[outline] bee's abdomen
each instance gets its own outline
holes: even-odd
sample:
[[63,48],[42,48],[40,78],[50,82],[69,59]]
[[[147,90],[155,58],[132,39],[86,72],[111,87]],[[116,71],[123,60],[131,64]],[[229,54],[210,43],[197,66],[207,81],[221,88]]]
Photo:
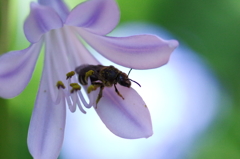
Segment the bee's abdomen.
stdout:
[[88,79],[86,77],[86,73],[91,70],[95,73],[89,77],[91,81],[91,82],[96,81],[98,80],[98,76],[99,70],[102,66],[103,65],[82,65],[78,67],[75,70],[75,71],[79,76],[78,75],[78,79],[80,83],[80,84],[85,85],[89,84],[88,83]]

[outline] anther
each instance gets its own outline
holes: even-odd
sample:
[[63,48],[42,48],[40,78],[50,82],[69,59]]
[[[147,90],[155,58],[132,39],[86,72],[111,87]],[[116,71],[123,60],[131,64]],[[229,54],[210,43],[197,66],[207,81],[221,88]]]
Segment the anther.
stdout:
[[81,86],[77,83],[71,83],[70,85],[72,88],[70,92],[73,93],[74,91],[78,91],[81,90]]
[[75,72],[73,71],[69,72],[66,74],[66,79],[68,79],[75,75]]
[[58,89],[63,88],[61,89],[65,89],[65,86],[62,81],[58,81],[56,85]]

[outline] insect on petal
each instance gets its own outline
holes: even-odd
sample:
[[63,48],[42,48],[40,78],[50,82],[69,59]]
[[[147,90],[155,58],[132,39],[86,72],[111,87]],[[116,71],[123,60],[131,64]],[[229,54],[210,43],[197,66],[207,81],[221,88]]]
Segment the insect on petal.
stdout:
[[116,135],[120,137],[129,139],[144,138],[150,137],[153,133],[152,130],[152,126],[150,114],[148,109],[145,103],[141,97],[134,89],[130,88],[123,87],[118,85],[117,87],[119,91],[123,96],[124,100],[118,96],[113,87],[109,88],[104,87],[103,95],[98,104],[96,110],[101,119],[104,123],[108,129]]

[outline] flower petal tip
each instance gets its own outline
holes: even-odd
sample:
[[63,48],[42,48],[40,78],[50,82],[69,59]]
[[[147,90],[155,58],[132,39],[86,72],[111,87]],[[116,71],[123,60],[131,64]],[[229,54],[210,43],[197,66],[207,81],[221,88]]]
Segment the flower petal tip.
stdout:
[[121,86],[118,85],[117,90],[124,96],[124,100],[117,95],[114,88],[105,88],[103,92],[103,98],[99,102],[98,107],[96,110],[99,116],[108,129],[114,134],[122,138],[129,139],[149,138],[153,134],[152,129],[152,125],[150,113],[145,103],[142,98],[134,89]]
[[33,8],[38,6],[39,5],[35,2],[30,2],[30,8],[33,9],[35,9]]
[[91,0],[84,2],[74,8],[68,16],[65,24],[73,26],[82,27],[86,29],[91,32],[101,35],[104,35],[112,31],[117,25],[119,21],[120,15],[120,13],[117,4],[114,0]]
[[30,5],[31,10],[29,15],[26,19],[24,25],[24,31],[25,35],[29,42],[34,43],[38,42],[43,34],[53,29],[57,29],[62,27],[63,25],[63,23],[61,19],[54,9],[51,8],[46,6],[40,5],[38,3],[32,2]]
[[169,40],[169,45],[168,43],[169,47],[174,49],[178,47],[179,46],[179,42],[176,40]]
[[153,135],[153,133],[152,124],[150,120],[150,124],[149,122],[146,126],[145,124],[145,128],[142,129],[142,136],[139,136],[139,138],[146,138],[147,139]]
[[147,134],[145,138],[147,139],[153,135],[153,131],[152,130],[146,133]]

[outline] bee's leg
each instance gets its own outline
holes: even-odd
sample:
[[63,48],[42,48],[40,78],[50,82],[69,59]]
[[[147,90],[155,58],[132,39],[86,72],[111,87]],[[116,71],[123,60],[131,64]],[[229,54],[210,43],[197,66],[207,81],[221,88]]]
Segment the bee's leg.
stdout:
[[124,101],[124,97],[121,95],[116,86],[116,84],[114,84],[115,91]]
[[92,84],[87,88],[87,92],[88,94],[92,92],[93,91],[94,91],[101,85]]
[[97,110],[97,105],[101,98],[102,98],[102,94],[104,87],[103,83],[100,87],[100,90],[98,96],[96,100],[96,108]]
[[102,86],[103,84],[99,82],[92,82],[92,84],[88,87],[87,92],[88,94],[91,93],[91,92],[96,90],[97,88]]
[[80,82],[86,85],[88,84],[88,77],[89,79],[91,75],[92,76],[94,73],[94,71],[92,70],[90,70],[85,73],[85,77],[80,78],[79,81],[82,81]]
[[98,82],[93,82],[92,85],[89,86],[87,92],[90,93],[90,92],[96,90],[99,86],[100,88],[100,90],[98,96],[96,100],[96,107],[97,109],[97,105],[100,100],[102,96],[102,92],[104,88],[104,85],[102,83]]

